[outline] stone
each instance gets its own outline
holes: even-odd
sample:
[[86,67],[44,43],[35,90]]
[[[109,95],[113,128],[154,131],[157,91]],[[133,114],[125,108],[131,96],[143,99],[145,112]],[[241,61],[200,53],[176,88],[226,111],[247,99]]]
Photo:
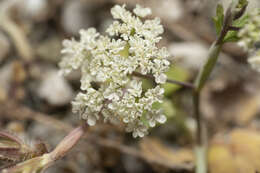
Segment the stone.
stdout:
[[63,9],[62,14],[61,22],[63,27],[66,32],[70,34],[77,35],[80,29],[85,29],[90,27],[91,25],[91,17],[90,17],[88,12],[88,8],[79,1],[66,1],[66,2]]
[[208,50],[207,46],[201,43],[197,42],[183,42],[179,43],[174,43],[170,44],[168,48],[170,53],[173,55],[174,61],[177,61],[184,66],[191,69],[198,70],[203,64],[207,57],[208,51]]
[[41,98],[46,100],[49,104],[56,106],[61,106],[69,103],[73,99],[74,95],[73,91],[71,87],[67,81],[63,77],[59,75],[57,70],[53,71],[49,71],[45,76],[44,74],[44,78],[40,84],[40,86],[37,91],[37,93]]

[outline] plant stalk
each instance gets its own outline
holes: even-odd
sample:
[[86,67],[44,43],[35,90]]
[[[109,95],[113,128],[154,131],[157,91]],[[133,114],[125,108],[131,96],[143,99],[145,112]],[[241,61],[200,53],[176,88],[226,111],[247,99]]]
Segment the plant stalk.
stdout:
[[64,157],[78,142],[85,133],[87,125],[85,124],[84,124],[80,126],[71,131],[56,147],[50,154],[51,155],[51,159],[54,161],[58,160]]
[[196,145],[195,150],[196,164],[196,168],[195,173],[207,173],[207,141],[206,126],[204,122],[203,118],[200,112],[200,94],[202,89],[205,85],[206,82],[213,70],[215,66],[222,48],[225,41],[225,37],[230,30],[235,30],[239,29],[232,26],[233,21],[241,17],[245,11],[247,4],[240,9],[240,11],[236,11],[236,6],[240,1],[237,0],[232,2],[226,12],[221,32],[219,36],[210,48],[208,55],[207,60],[203,66],[200,70],[198,75],[194,83],[193,96],[194,114],[196,121],[197,126],[196,137]]
[[[184,82],[171,79],[167,79],[166,82],[169,83],[182,86],[182,87],[189,88],[194,88],[194,85],[191,83]],[[133,72],[133,75],[137,77],[145,78],[154,80],[154,77],[151,75],[144,75],[138,72]]]

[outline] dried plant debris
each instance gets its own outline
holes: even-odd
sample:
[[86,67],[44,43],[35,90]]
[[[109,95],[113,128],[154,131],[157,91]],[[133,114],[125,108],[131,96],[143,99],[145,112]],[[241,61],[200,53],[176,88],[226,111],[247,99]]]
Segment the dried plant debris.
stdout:
[[209,164],[209,168],[211,173],[228,173],[226,172],[233,173],[245,173],[243,172],[251,173],[260,172],[260,162],[259,158],[260,152],[260,137],[259,132],[253,130],[241,129],[236,129],[225,135],[218,135],[212,142],[210,146],[208,154]]
[[167,169],[168,168],[184,170],[188,170],[193,168],[194,164],[194,157],[191,149],[182,149],[174,150],[161,143],[158,139],[151,138],[145,137],[140,143],[141,152],[147,157],[145,158],[150,158],[146,161],[152,163],[156,160],[158,163],[162,163],[161,166],[165,165]]
[[28,160],[41,155],[45,153],[47,153],[47,149],[45,145],[45,144],[40,142],[33,145],[26,144],[25,142],[18,137],[9,133],[5,132],[0,132],[0,160],[7,162],[8,162],[12,165]]

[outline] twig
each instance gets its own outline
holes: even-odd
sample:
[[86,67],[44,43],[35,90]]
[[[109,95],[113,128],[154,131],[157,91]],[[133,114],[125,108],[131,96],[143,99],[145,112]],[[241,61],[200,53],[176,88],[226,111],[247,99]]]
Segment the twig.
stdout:
[[[171,79],[167,79],[167,81],[165,82],[169,83],[182,86],[183,87],[190,88],[194,88],[193,84],[185,82],[183,82]],[[151,75],[144,75],[142,74],[137,72],[133,72],[133,75],[139,77],[150,79],[155,80],[153,76]]]
[[229,29],[229,31],[239,31],[241,28],[233,26],[230,26]]
[[60,142],[50,154],[51,159],[54,161],[58,160],[64,157],[79,141],[83,136],[87,129],[87,125],[85,124],[82,125],[74,129]]
[[0,27],[5,31],[6,31],[13,41],[16,48],[21,57],[27,62],[31,62],[33,59],[33,51],[30,45],[28,40],[25,35],[25,34],[19,27],[10,17],[10,12],[11,8],[15,6],[17,2],[17,0],[10,0],[6,1],[3,1],[0,5]]
[[44,124],[47,126],[52,127],[56,129],[61,130],[68,132],[72,130],[73,128],[74,127],[70,125],[51,117],[52,116],[47,116],[46,114],[38,112],[36,112],[24,106],[21,106],[14,102],[10,100],[5,103],[1,103],[0,110],[1,114],[4,116],[8,116],[13,117],[19,120],[28,119],[33,120],[42,124]]

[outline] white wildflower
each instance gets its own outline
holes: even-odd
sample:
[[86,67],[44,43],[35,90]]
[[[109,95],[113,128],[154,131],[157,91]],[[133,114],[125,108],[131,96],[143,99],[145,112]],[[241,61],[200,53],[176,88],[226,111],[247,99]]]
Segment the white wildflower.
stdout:
[[[158,123],[165,123],[166,117],[156,108],[153,105],[157,103],[161,103],[164,91],[160,84],[166,83],[167,77],[165,73],[168,69],[170,64],[168,60],[169,54],[165,48],[158,48],[156,44],[160,41],[163,28],[159,18],[142,21],[140,17],[144,17],[151,14],[151,10],[137,5],[134,11],[135,15],[129,11],[125,9],[125,5],[121,6],[117,5],[110,10],[114,19],[118,19],[111,24],[106,31],[109,35],[107,36],[100,35],[94,27],[87,30],[80,30],[80,37],[79,41],[73,40],[64,40],[62,52],[64,56],[60,64],[60,67],[63,74],[67,74],[73,70],[81,69],[81,91],[72,103],[74,113],[78,113],[81,119],[86,120],[89,125],[95,125],[98,119],[106,122],[117,123],[121,122],[126,124],[126,131],[132,132],[134,137],[142,137],[148,133],[149,127],[153,127]],[[144,91],[142,88],[142,82],[132,75],[138,73],[152,75],[155,79],[157,86]],[[109,36],[117,36],[112,38]]]
[[129,93],[136,97],[140,97],[142,92],[142,83],[140,80],[139,82],[135,80],[134,80],[130,82],[130,87],[132,88],[128,89]]
[[249,50],[249,51],[253,49],[255,43],[260,41],[260,10],[258,9],[256,9],[251,12],[249,12],[249,15],[248,20],[245,26],[239,31],[238,35],[240,39],[240,41],[238,42],[238,46],[239,45],[245,49],[245,50]]
[[135,9],[133,11],[137,16],[141,17],[145,17],[152,14],[152,12],[150,8],[144,8],[137,4]]
[[151,127],[155,127],[157,121],[158,122],[162,124],[166,122],[166,116],[161,113],[161,110],[156,110],[147,115],[149,117],[146,119],[149,119],[149,126]]
[[164,30],[162,26],[161,24],[160,26],[160,18],[156,17],[155,19],[151,20],[146,20],[143,26],[142,35],[147,39],[150,41],[152,41],[156,43],[160,41],[161,37],[157,37],[164,32]]
[[96,39],[99,35],[99,32],[98,34],[95,28],[90,28],[87,30],[83,30],[82,28],[79,32],[80,36],[80,43],[85,46],[83,47],[87,50],[91,50],[94,49],[96,44],[95,45]]
[[74,101],[72,102],[73,110],[74,113],[79,113],[82,119],[86,119],[89,125],[91,126],[95,125],[97,119],[98,121],[99,117],[99,113],[101,110],[103,106],[103,104],[104,98],[103,98],[101,93],[92,88],[88,88],[90,89],[87,89],[86,94],[82,93],[79,93],[76,97]]
[[124,22],[127,23],[130,19],[132,16],[132,14],[128,11],[125,9],[125,5],[121,6],[120,5],[116,5],[111,9],[111,13],[114,19],[120,19]]
[[147,126],[145,126],[143,122],[139,121],[138,122],[128,123],[126,130],[128,132],[133,132],[133,137],[144,137],[144,134],[145,136],[148,132],[146,131],[148,130]]
[[84,49],[84,46],[75,40],[73,39],[71,40],[64,40],[63,43],[64,48],[63,48],[61,52],[62,54],[66,54],[62,60],[59,64],[62,74],[67,74],[71,72],[73,70],[75,70],[79,68],[83,62],[85,57],[83,49]]
[[254,69],[258,71],[259,73],[260,71],[260,50],[257,51],[259,52],[256,52],[253,56],[249,57],[248,62],[252,67]]
[[158,83],[165,83],[167,79],[167,76],[164,74],[158,74],[157,76],[156,74],[155,81]]

